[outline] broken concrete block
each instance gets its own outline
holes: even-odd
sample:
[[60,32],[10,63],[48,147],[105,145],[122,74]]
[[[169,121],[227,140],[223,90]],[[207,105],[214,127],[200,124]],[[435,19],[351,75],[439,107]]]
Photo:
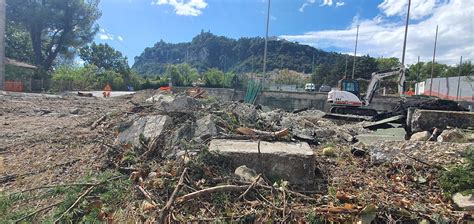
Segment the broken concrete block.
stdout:
[[201,141],[213,136],[217,135],[217,129],[213,119],[212,113],[196,121],[196,125],[197,127],[195,131],[194,136],[198,141]]
[[314,153],[308,144],[304,142],[298,143],[270,142],[260,141],[260,154],[259,152],[258,141],[233,140],[213,139],[210,144],[209,150],[220,154],[227,157],[234,168],[243,165],[267,176],[289,181],[292,185],[306,189],[315,189],[314,183],[316,166],[314,158]]
[[184,113],[189,113],[194,112],[197,108],[198,110],[199,105],[198,101],[196,99],[186,96],[177,96],[158,94],[146,100],[146,102],[155,104],[156,109],[167,113],[179,112]]
[[118,144],[126,144],[130,143],[134,146],[139,147],[140,143],[139,139],[141,134],[147,139],[151,140],[161,136],[167,128],[172,125],[172,120],[169,116],[163,115],[151,115],[149,116],[141,117],[134,121],[132,125],[118,135],[117,140]]
[[460,193],[456,193],[452,198],[455,204],[460,208],[467,211],[474,211],[474,195],[470,194],[465,196]]
[[410,141],[426,141],[430,138],[431,134],[430,132],[426,131],[421,131],[423,132],[419,132],[412,134],[411,138],[410,136]]
[[465,128],[474,127],[474,113],[472,112],[446,111],[426,110],[415,110],[412,117],[411,126],[412,132],[427,131],[431,130],[435,127],[437,128],[444,129],[447,127],[461,128]]
[[457,129],[447,129],[449,130],[445,130],[437,137],[437,141],[440,142],[455,142],[460,140],[464,138],[464,134],[461,130]]

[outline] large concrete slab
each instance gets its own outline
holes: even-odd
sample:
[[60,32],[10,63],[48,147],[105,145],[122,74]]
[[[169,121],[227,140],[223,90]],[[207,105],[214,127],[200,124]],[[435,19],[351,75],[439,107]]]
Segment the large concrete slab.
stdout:
[[300,187],[306,189],[315,189],[316,167],[313,151],[306,142],[296,143],[272,142],[260,141],[260,154],[258,148],[258,141],[235,140],[215,139],[210,142],[210,151],[216,152],[229,158],[234,169],[235,168],[244,165],[272,179],[280,179],[288,181],[294,186]]
[[361,142],[367,145],[371,145],[377,143],[381,141],[400,141],[405,140],[405,130],[402,128],[392,128],[388,129],[379,129],[370,133],[357,135],[356,138]]
[[431,131],[434,127],[438,128],[443,129],[447,127],[465,128],[474,127],[474,112],[468,112],[448,111],[426,110],[415,110],[412,117],[411,124],[412,132],[427,131]]

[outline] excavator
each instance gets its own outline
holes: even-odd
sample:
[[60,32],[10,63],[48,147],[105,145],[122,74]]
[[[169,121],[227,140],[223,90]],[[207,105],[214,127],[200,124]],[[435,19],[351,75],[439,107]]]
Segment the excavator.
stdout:
[[367,107],[371,103],[376,91],[378,88],[381,80],[388,77],[398,76],[398,91],[402,99],[404,99],[404,87],[406,70],[402,64],[402,66],[388,70],[376,72],[372,73],[370,82],[369,84],[364,98],[361,98],[360,93],[360,86],[358,80],[344,78],[338,82],[338,90],[333,90],[329,92],[327,101],[331,106],[330,112],[334,114],[344,114],[364,116],[368,116],[372,117],[377,115],[378,113],[375,109],[371,109]]

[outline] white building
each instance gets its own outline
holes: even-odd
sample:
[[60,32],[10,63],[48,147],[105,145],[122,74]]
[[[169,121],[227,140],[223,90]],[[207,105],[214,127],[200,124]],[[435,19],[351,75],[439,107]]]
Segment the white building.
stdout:
[[474,76],[463,76],[461,77],[437,78],[433,78],[433,82],[431,86],[431,79],[427,79],[426,81],[417,83],[416,85],[415,94],[418,95],[434,96],[443,99],[457,100],[468,101],[474,101],[474,93],[473,89],[474,85]]

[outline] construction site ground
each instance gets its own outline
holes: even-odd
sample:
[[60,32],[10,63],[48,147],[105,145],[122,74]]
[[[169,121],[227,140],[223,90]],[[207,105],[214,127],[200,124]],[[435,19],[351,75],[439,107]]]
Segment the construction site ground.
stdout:
[[[456,143],[395,140],[377,141],[372,138],[364,143],[357,143],[356,135],[368,136],[373,132],[362,129],[363,123],[331,121],[320,117],[310,110],[296,115],[280,111],[255,112],[256,119],[247,117],[255,108],[235,102],[222,103],[210,98],[196,100],[200,106],[183,112],[173,107],[163,112],[159,110],[173,101],[164,101],[162,96],[156,101],[146,101],[158,91],[141,91],[136,94],[109,98],[95,97],[79,97],[75,95],[0,94],[0,223],[60,222],[160,223],[179,222],[284,222],[323,223],[328,221],[369,223],[398,222],[412,223],[427,222],[464,222],[472,219],[473,212],[459,209],[440,187],[438,178],[445,168],[465,164],[466,150],[473,147],[473,142]],[[288,136],[273,135],[261,140],[286,142],[305,141],[310,142],[318,172],[318,189],[302,190],[282,180],[277,180],[263,173],[248,179],[239,178],[227,162],[206,150],[212,138],[241,139],[248,130],[272,133],[285,128],[289,129]],[[127,126],[137,123],[141,117],[169,116],[173,124],[162,130],[156,140],[140,136],[139,147],[117,143],[117,139]],[[209,115],[217,129],[210,131],[211,135],[196,141],[199,119]],[[186,134],[187,124],[197,130],[191,134]],[[239,113],[239,106],[251,112]],[[249,140],[260,141],[262,134]],[[195,98],[186,97],[188,103]]]

